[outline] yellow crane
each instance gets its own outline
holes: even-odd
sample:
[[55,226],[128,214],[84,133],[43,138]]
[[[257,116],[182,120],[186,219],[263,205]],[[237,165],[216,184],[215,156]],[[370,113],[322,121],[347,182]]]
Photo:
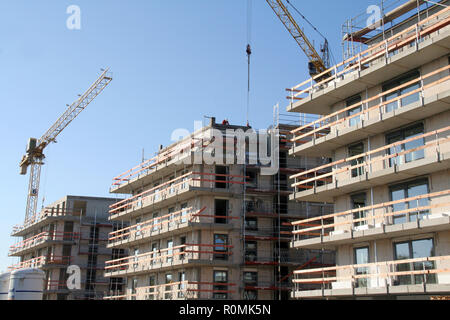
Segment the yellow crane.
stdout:
[[[314,76],[324,72],[329,68],[329,53],[328,42],[324,36],[325,42],[321,50],[323,54],[323,57],[320,56],[311,42],[295,20],[282,0],[265,0],[269,5],[304,52],[307,56],[309,60],[309,72],[311,76]],[[291,3],[287,0],[289,4]]]
[[28,167],[31,167],[30,172],[25,220],[25,223],[34,218],[37,212],[41,167],[45,158],[43,151],[49,144],[56,141],[56,137],[86,108],[103,90],[112,80],[108,69],[105,69],[100,76],[83,95],[80,95],[78,100],[68,106],[66,110],[50,128],[46,132],[39,140],[35,138],[30,138],[27,146],[26,153],[23,157],[20,163],[20,175],[26,175]]

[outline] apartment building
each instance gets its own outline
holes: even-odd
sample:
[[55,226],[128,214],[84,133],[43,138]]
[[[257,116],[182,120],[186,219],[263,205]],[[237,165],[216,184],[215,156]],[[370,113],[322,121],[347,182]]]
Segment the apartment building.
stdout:
[[[105,261],[114,258],[120,258],[121,252],[106,247],[109,233],[113,230],[114,226],[108,219],[109,206],[117,201],[116,199],[78,196],[66,196],[42,210],[37,216],[33,217],[23,224],[14,227],[12,236],[22,238],[19,242],[10,247],[9,256],[18,257],[20,262],[10,267],[10,271],[25,268],[38,268],[43,270],[46,274],[45,278],[43,300],[100,300],[112,289],[117,291],[123,288],[123,279],[114,278],[110,279],[103,277]],[[79,288],[73,287],[68,287],[67,282],[73,271],[67,270],[69,266],[79,266],[81,275]]]
[[[237,153],[229,150],[231,146],[236,146],[235,136],[230,134],[229,130],[241,130],[248,133],[249,127],[230,125],[226,120],[219,125],[212,117],[210,123],[187,137],[165,148],[161,148],[155,157],[114,178],[111,193],[128,194],[128,198],[110,207],[110,220],[130,225],[110,233],[108,248],[129,250],[130,255],[124,258],[107,261],[105,277],[125,277],[128,285],[124,294],[113,294],[106,299],[149,300],[210,299],[226,300],[231,299],[268,300],[289,298],[291,287],[290,276],[294,269],[305,263],[309,265],[333,258],[332,254],[322,255],[322,251],[297,251],[289,248],[292,232],[291,222],[306,214],[306,204],[287,201],[290,191],[287,181],[288,175],[293,172],[299,172],[305,164],[304,158],[288,158],[287,138],[281,135],[276,137],[282,142],[275,154],[281,158],[281,169],[277,174],[263,175],[261,163],[250,164],[249,158],[255,156],[248,147],[246,153],[247,165],[237,163]],[[220,132],[224,137],[223,144],[225,164],[212,163],[204,160],[194,161],[196,155],[207,154],[212,144],[211,131]],[[319,215],[327,206],[308,206],[308,214]]]
[[[347,33],[344,40],[354,42],[348,47],[361,49],[354,55],[349,54],[346,60],[314,79],[310,79],[292,89],[290,112],[318,114],[320,119],[292,131],[294,144],[290,151],[291,155],[327,156],[331,159],[329,163],[290,176],[294,190],[289,199],[299,201],[317,201],[334,203],[334,213],[294,222],[294,236],[292,247],[299,249],[321,249],[336,250],[336,266],[295,271],[293,297],[299,299],[318,298],[339,299],[425,299],[450,294],[450,57],[450,1],[444,1],[434,4],[414,0],[406,1],[384,13],[381,30],[371,26]],[[320,285],[311,289],[310,284]]]

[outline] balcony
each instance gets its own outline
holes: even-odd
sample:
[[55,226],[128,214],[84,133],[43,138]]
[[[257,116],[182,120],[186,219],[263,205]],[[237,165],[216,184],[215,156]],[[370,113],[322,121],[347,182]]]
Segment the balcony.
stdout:
[[[148,242],[150,237],[154,240],[166,236],[169,231],[172,236],[186,231],[186,227],[192,230],[214,226],[214,230],[227,230],[233,228],[230,224],[232,220],[239,219],[238,217],[219,216],[212,214],[208,214],[205,207],[199,210],[192,208],[187,208],[134,225],[129,227],[114,231],[109,234],[109,241],[108,248],[132,245]],[[216,223],[216,219],[223,219],[224,223]]]
[[[295,193],[290,196],[290,200],[323,202],[332,203],[336,196],[380,185],[385,185],[395,181],[447,169],[450,165],[450,138],[448,138],[450,127],[446,127],[441,129],[422,134],[369,151],[358,155],[343,159],[291,176],[296,182],[291,186],[295,187]],[[333,170],[328,173],[322,173],[323,170]]]
[[233,264],[230,258],[233,246],[220,244],[213,245],[205,244],[185,244],[179,246],[157,250],[124,258],[108,261],[106,262],[105,271],[105,276],[109,277],[123,275],[132,275],[150,272],[154,270],[169,269],[175,267],[181,267],[187,265],[207,265],[228,266]]
[[[397,76],[405,72],[405,65],[410,70],[432,61],[449,53],[450,43],[450,30],[448,26],[450,22],[450,8],[446,8],[422,20],[416,24],[406,29],[350,58],[288,90],[291,95],[287,98],[292,102],[287,111],[325,115],[332,113],[331,106],[358,93],[362,92],[369,86],[373,86]],[[331,72],[332,76],[319,80]]]
[[15,237],[25,236],[28,231],[32,228],[36,228],[41,227],[49,223],[48,221],[53,220],[64,220],[73,221],[80,220],[80,216],[82,216],[84,212],[76,210],[74,211],[69,210],[65,210],[54,208],[45,208],[38,214],[32,217],[22,225],[17,225],[13,227],[13,231],[11,235]]
[[245,251],[244,265],[251,266],[267,266],[290,265],[298,265],[307,261],[307,253],[295,250],[289,249],[273,249],[266,252],[256,252],[249,250]]
[[[108,300],[189,300],[198,299],[207,300],[214,299],[214,294],[229,295],[236,293],[236,291],[232,289],[237,285],[233,283],[214,283],[190,281],[181,281],[179,282],[174,282],[166,284],[156,285],[144,287],[139,287],[125,294],[119,293],[115,295],[111,295],[103,299]],[[231,298],[229,296],[226,300]],[[222,289],[218,289],[219,286]]]
[[185,167],[183,160],[190,158],[192,154],[204,148],[207,143],[200,138],[195,138],[191,137],[185,141],[172,147],[152,158],[147,160],[135,167],[125,172],[114,178],[110,192],[113,193],[131,193],[134,189],[138,188],[142,185],[153,181],[157,178],[167,174],[173,173],[177,168],[181,169]]
[[[450,256],[438,256],[421,258],[379,262],[366,264],[339,266],[315,269],[310,269],[294,271],[294,277],[293,281],[294,287],[293,298],[306,298],[345,297],[399,295],[410,296],[416,294],[448,294],[450,290],[450,271],[448,267],[450,262]],[[307,290],[309,285],[320,285],[321,289]]]
[[[450,229],[450,190],[447,190],[374,205],[309,219],[301,220],[293,223],[294,227],[293,247],[298,248],[318,249],[323,248],[331,249],[341,244],[348,244],[391,237],[399,237],[419,232],[435,232]],[[398,219],[406,220],[404,223],[397,223]]]
[[[389,90],[323,117],[313,122],[292,131],[294,145],[290,154],[314,156],[326,156],[331,157],[333,151],[339,148],[372,136],[376,133],[382,133],[421,119],[449,110],[450,100],[450,76],[448,72],[450,66],[446,66]],[[399,90],[404,90],[409,92],[393,98],[388,97]],[[430,79],[437,76],[441,78],[430,83],[425,83]],[[362,110],[349,116],[350,110]],[[310,128],[313,130],[305,130]]]
[[50,232],[46,231],[48,232],[43,232],[20,242],[10,247],[9,256],[23,255],[24,254],[47,246],[56,243],[72,243],[76,241],[80,238],[80,234],[72,232]]
[[[241,185],[245,184],[243,176],[209,173],[190,172],[175,179],[165,182],[158,186],[152,188],[132,197],[116,203],[110,206],[110,219],[115,219],[139,215],[149,211],[149,209],[153,210],[171,205],[171,204],[197,196],[201,193],[210,194],[211,192],[219,194],[227,194],[241,190],[232,190],[231,185]],[[196,190],[196,193],[191,192]]]
[[74,258],[75,257],[69,256],[59,256],[52,255],[48,256],[42,256],[35,258],[30,259],[8,267],[11,271],[19,269],[30,268],[58,268],[70,265]]
[[289,223],[284,223],[279,229],[277,226],[269,227],[260,227],[254,228],[246,227],[245,232],[245,239],[251,241],[279,241],[277,240],[284,241],[290,241],[292,238],[292,228]]

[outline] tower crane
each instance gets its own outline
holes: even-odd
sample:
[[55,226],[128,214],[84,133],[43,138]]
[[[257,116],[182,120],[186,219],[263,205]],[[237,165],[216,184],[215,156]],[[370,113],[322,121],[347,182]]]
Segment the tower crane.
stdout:
[[40,139],[30,138],[27,145],[26,152],[20,163],[20,175],[26,175],[28,168],[30,166],[29,184],[28,188],[25,223],[34,218],[37,212],[41,167],[44,163],[44,149],[52,142],[56,143],[56,137],[83,111],[103,90],[112,80],[108,69],[104,70],[102,68],[103,73],[99,77],[84,94],[79,96],[79,99],[72,103],[58,119],[44,134]]
[[[309,60],[308,66],[309,74],[313,77],[326,71],[329,67],[329,49],[328,42],[324,36],[325,42],[321,49],[323,55],[321,57],[311,42],[295,20],[282,0],[265,0],[269,5],[304,52],[307,56]],[[331,73],[323,75],[321,78],[331,76]],[[290,4],[289,0],[286,2]]]

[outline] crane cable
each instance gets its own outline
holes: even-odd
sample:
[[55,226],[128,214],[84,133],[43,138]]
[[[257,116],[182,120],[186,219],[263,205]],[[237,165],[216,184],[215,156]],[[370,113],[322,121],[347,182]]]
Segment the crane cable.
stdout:
[[247,126],[249,126],[249,122],[250,102],[251,78],[251,57],[252,51],[251,47],[252,23],[252,0],[247,0],[247,44],[246,51],[248,63],[248,78],[247,99],[247,111],[246,118]]
[[[327,43],[328,41],[328,39],[312,24],[297,8],[288,0],[285,1],[293,8],[294,12],[295,11],[314,29]],[[331,57],[333,61],[333,64],[336,64],[336,61],[334,57],[333,52],[330,50],[329,50]]]

